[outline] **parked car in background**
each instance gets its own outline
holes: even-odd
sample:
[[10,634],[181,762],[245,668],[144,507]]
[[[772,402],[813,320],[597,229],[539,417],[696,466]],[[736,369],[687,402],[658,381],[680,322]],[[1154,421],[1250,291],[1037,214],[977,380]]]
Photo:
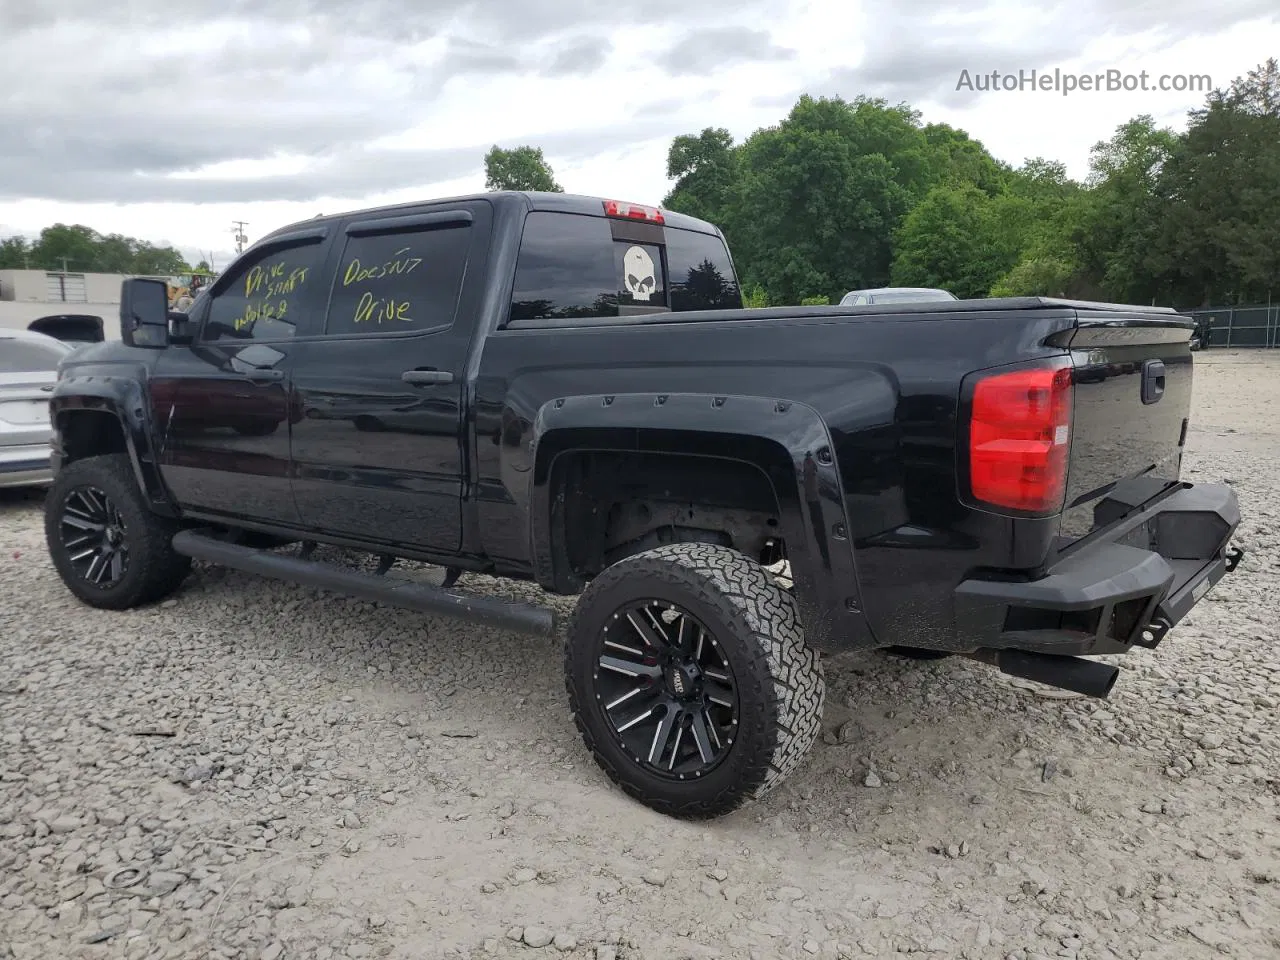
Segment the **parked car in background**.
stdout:
[[944,300],[955,300],[959,299],[946,290],[929,288],[893,287],[849,291],[840,301],[840,306],[896,303],[929,302]]
[[33,321],[27,326],[28,330],[44,334],[73,345],[101,342],[105,339],[103,318],[95,315],[65,314],[44,316]]
[[57,367],[60,360],[75,349],[74,345],[34,331],[0,330],[0,487],[46,485],[52,481],[49,399],[57,379]]

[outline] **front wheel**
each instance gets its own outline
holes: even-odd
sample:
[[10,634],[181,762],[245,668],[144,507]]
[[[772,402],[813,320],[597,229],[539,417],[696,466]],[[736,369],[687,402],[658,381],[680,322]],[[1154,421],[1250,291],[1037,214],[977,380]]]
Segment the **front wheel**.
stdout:
[[598,764],[627,794],[663,813],[691,819],[721,816],[777,787],[806,757],[819,731],[826,689],[818,656],[804,642],[795,599],[779,587],[763,568],[736,550],[705,543],[681,543],[649,550],[613,564],[587,586],[575,611],[566,642],[566,684],[576,725]]
[[178,524],[152,513],[139,489],[127,454],[112,454],[74,461],[59,471],[45,500],[45,533],[50,557],[63,582],[74,595],[91,606],[110,609],[125,609],[160,599],[176,590],[191,568],[191,559],[176,553],[170,544]]

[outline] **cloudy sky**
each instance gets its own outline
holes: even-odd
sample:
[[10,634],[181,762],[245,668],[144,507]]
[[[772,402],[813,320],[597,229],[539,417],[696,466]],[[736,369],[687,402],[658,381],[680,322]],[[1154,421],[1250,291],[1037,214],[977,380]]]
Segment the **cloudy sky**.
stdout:
[[33,233],[58,220],[175,244],[190,255],[209,250],[224,264],[232,245],[231,220],[247,220],[250,239],[289,222],[354,207],[482,190],[484,152],[492,145],[541,145],[566,190],[656,204],[669,189],[664,160],[671,137],[710,125],[727,127],[739,139],[782,118],[800,92],[852,97],[860,93],[912,102],[926,117],[963,127],[1011,164],[1038,155],[1062,159],[1074,175],[1084,175],[1091,145],[1140,112],[1179,128],[1203,91],[988,91],[960,89],[962,77],[998,72],[1147,73],[1153,89],[1161,79],[1206,75],[1219,87],[1280,51],[1280,4],[1273,0],[992,0],[959,6],[949,0],[643,0],[122,0],[0,0],[0,234]]

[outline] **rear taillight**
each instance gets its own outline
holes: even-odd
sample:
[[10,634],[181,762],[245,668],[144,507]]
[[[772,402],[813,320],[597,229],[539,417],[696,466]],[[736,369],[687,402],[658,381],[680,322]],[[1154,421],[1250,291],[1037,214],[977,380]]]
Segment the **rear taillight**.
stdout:
[[1065,496],[1073,400],[1072,369],[1069,359],[1053,366],[984,375],[974,384],[968,445],[970,491],[974,499],[996,507],[1039,513],[1056,513],[1062,509]]

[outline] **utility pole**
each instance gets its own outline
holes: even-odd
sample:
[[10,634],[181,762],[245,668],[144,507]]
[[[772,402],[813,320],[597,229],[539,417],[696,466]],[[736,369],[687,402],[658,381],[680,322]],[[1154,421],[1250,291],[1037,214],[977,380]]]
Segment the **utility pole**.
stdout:
[[236,248],[237,254],[242,253],[244,244],[248,240],[247,236],[244,232],[244,228],[248,225],[245,221],[233,221],[233,232],[236,243]]

